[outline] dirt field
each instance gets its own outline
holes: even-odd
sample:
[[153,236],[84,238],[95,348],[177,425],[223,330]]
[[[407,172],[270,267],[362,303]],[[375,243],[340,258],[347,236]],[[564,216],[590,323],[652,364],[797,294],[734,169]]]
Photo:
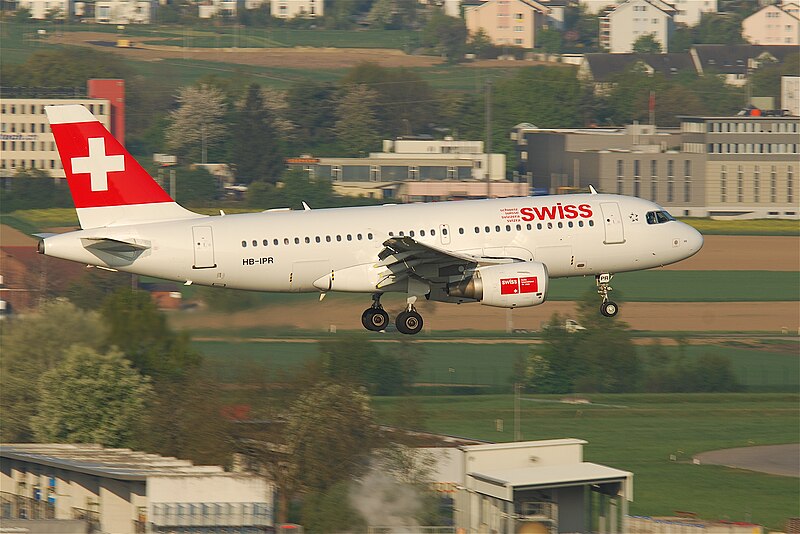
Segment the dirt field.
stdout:
[[[121,55],[138,61],[155,61],[169,59],[185,59],[233,63],[263,67],[317,69],[342,69],[349,68],[364,62],[371,62],[387,67],[431,67],[442,63],[441,58],[430,56],[412,56],[398,50],[388,49],[313,48],[307,47],[285,48],[230,48],[222,49],[200,48],[183,48],[175,46],[151,45],[136,42],[136,48],[126,49],[104,46],[102,50]],[[99,48],[90,41],[107,42],[114,39],[112,35],[105,33],[81,32],[68,32],[58,36],[50,37],[48,42],[55,44],[65,44]]]
[[691,258],[665,268],[672,270],[755,270],[778,271],[800,271],[800,237],[784,236],[733,236],[712,235],[704,237],[704,244],[700,252]]

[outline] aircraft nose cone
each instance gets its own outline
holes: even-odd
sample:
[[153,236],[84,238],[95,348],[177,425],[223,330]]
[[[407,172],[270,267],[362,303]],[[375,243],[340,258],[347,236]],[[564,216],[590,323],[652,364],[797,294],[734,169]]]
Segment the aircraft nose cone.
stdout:
[[697,253],[702,247],[704,243],[704,239],[701,233],[694,228],[687,225],[687,235],[685,239],[687,247],[691,254]]

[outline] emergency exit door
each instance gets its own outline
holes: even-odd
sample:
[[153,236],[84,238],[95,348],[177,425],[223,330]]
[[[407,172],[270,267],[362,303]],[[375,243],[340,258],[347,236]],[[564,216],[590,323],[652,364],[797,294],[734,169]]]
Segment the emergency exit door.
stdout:
[[194,259],[193,269],[199,269],[212,268],[216,267],[214,252],[212,228],[209,226],[197,226],[192,227],[193,237]]

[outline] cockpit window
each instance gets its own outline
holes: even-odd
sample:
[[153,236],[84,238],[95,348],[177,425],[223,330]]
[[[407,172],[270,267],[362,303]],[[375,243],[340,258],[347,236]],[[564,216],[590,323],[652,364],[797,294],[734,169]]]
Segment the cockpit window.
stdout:
[[648,224],[660,224],[675,220],[676,219],[666,211],[651,211],[646,214],[646,220]]

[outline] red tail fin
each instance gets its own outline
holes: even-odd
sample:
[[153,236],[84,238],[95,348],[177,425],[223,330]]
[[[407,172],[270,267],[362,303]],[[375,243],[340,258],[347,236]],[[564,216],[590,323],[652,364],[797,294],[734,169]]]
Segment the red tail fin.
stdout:
[[170,197],[96,118],[82,105],[65,105],[61,106],[46,106],[46,110],[81,224],[84,228],[193,217],[198,216],[178,206]]

